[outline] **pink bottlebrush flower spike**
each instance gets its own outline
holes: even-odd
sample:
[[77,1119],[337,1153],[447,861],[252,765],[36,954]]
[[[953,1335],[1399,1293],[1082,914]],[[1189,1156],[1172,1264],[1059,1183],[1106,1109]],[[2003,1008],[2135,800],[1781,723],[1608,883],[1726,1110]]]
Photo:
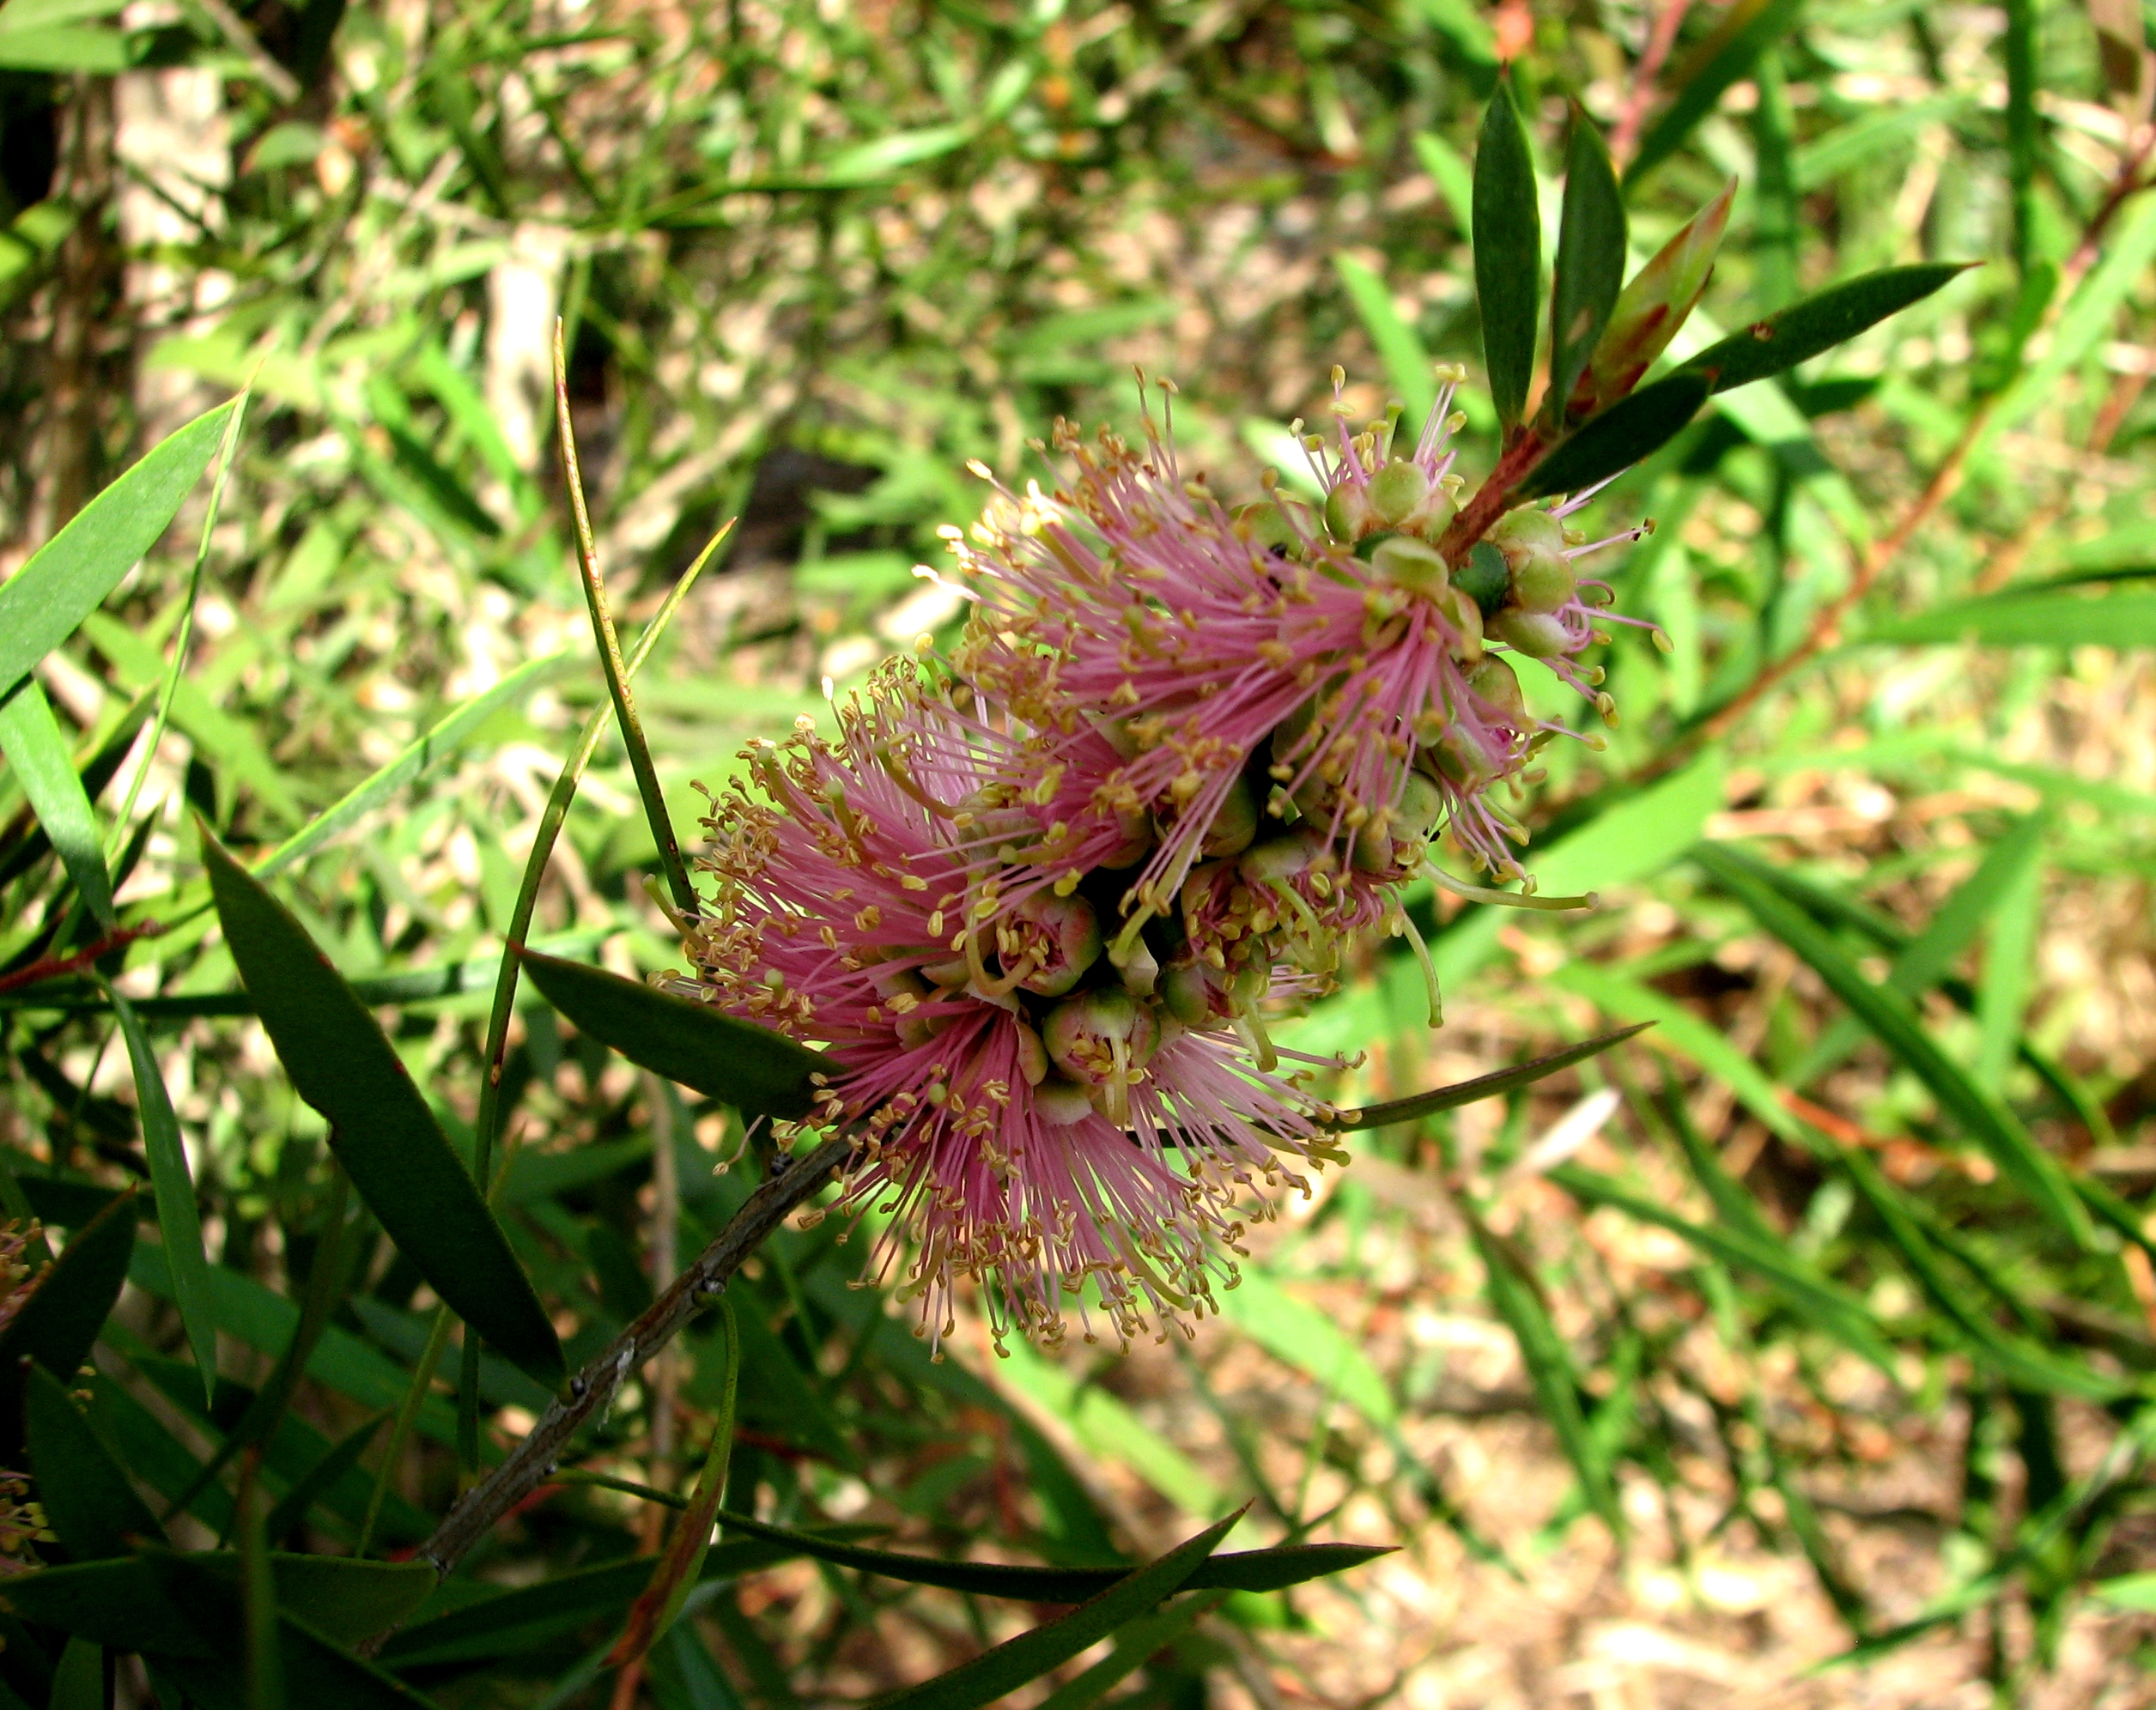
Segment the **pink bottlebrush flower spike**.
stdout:
[[1320,1125],[1325,1110],[1292,1079],[1255,1069],[1218,1017],[1179,1010],[1105,961],[1095,905],[1081,889],[1054,884],[1061,861],[1025,863],[1028,850],[1084,840],[1069,830],[1052,840],[1054,791],[1020,800],[1008,781],[1028,773],[1025,742],[938,697],[906,668],[892,669],[841,713],[836,745],[801,730],[788,743],[747,751],[758,791],[732,790],[709,821],[717,846],[704,865],[722,881],[713,912],[689,926],[698,970],[692,993],[829,1051],[828,1119],[857,1121],[861,1136],[841,1203],[893,1216],[876,1260],[880,1278],[911,1248],[900,1295],[918,1301],[920,1331],[937,1340],[951,1331],[954,1282],[969,1276],[981,1285],[992,1327],[1060,1340],[1066,1312],[1090,1324],[1087,1283],[1122,1338],[1204,1313],[1241,1230],[1236,1203],[1260,1184],[1298,1181],[1288,1164],[1339,1157]]

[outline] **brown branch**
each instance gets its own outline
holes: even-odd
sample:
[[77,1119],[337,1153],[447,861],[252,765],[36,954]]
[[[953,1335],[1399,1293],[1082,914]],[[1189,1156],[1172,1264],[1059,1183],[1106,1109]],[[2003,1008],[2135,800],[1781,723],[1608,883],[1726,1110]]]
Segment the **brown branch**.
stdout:
[[1524,428],[1501,457],[1495,469],[1448,525],[1436,548],[1449,564],[1456,567],[1464,562],[1473,547],[1506,510],[1515,490],[1549,448],[1533,428]]
[[853,1139],[841,1133],[764,1182],[697,1258],[652,1306],[569,1381],[566,1390],[501,1464],[459,1501],[416,1554],[446,1577],[498,1521],[547,1481],[580,1427],[610,1405],[623,1382],[676,1336],[793,1210],[817,1192],[853,1149]]
[[117,930],[81,950],[64,957],[45,957],[12,973],[0,976],[0,993],[72,973],[90,966],[113,950],[125,947],[138,939],[159,936],[165,929],[162,924],[152,919],[136,927]]
[[1669,0],[1655,19],[1641,57],[1634,70],[1631,88],[1610,144],[1611,155],[1620,165],[1628,162],[1633,154],[1647,111],[1652,103],[1656,79],[1675,41],[1678,32],[1689,9],[1690,0]]

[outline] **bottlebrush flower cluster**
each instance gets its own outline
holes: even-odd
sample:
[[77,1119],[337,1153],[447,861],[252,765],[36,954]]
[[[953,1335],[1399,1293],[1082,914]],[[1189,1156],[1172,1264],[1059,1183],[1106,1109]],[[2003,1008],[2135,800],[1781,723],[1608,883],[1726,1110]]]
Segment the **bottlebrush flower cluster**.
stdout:
[[1439,838],[1499,880],[1524,876],[1512,847],[1525,836],[1494,791],[1533,779],[1533,757],[1564,727],[1530,715],[1507,652],[1540,658],[1612,719],[1599,671],[1579,664],[1610,594],[1574,566],[1598,548],[1564,527],[1570,507],[1515,509],[1453,564],[1439,551],[1461,481],[1454,472],[1454,372],[1417,441],[1395,450],[1397,418],[1305,440],[1326,497],[1307,508],[1278,494],[1231,510],[1180,465],[1169,425],[1147,414],[1142,446],[1059,425],[1053,446],[1071,472],[1057,490],[998,488],[971,535],[946,530],[974,614],[951,658],[888,664],[839,714],[835,742],[812,730],[745,750],[748,776],[714,805],[714,905],[687,927],[700,996],[829,1052],[824,1119],[858,1125],[845,1202],[891,1214],[876,1268],[916,1301],[922,1334],[949,1334],[957,1279],[976,1280],[998,1338],[1011,1328],[1054,1343],[1074,1314],[1090,1339],[1096,1312],[1125,1340],[1208,1311],[1260,1185],[1301,1185],[1303,1167],[1344,1160],[1309,1077],[1324,1063],[1274,1046],[1267,1009],[1330,989],[1346,948],[1378,928],[1406,935],[1431,967],[1397,892],[1419,876],[1487,897],[1432,862]]

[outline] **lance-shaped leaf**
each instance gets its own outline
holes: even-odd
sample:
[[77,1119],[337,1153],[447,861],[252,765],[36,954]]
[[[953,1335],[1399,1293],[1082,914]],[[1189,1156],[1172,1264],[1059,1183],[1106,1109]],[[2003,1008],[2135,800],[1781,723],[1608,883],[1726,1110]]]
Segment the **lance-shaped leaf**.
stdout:
[[1712,391],[1710,375],[1688,368],[1679,371],[1637,391],[1582,425],[1532,470],[1517,490],[1523,499],[1584,490],[1637,463],[1673,438],[1691,420]]
[[182,1655],[205,1658],[215,1654],[209,1640],[191,1626],[166,1597],[152,1569],[138,1556],[121,1556],[70,1564],[11,1577],[7,1588],[7,1605],[22,1621],[115,1649],[156,1656]]
[[1602,338],[1618,299],[1627,256],[1626,218],[1613,167],[1600,136],[1586,113],[1574,104],[1559,239],[1552,285],[1551,376],[1545,407],[1546,417],[1553,426],[1560,421],[1575,385]]
[[1631,391],[1693,311],[1709,280],[1724,233],[1737,185],[1733,178],[1719,195],[1679,231],[1625,284],[1570,405],[1575,415],[1586,415],[1612,403]]
[[1685,371],[1710,375],[1712,392],[1722,392],[1780,373],[1853,337],[1883,319],[1929,296],[1973,264],[1920,264],[1884,269],[1849,280],[1769,315],[1694,355],[1685,365]]
[[[1039,1603],[1078,1604],[1110,1588],[1133,1568],[1066,1568],[941,1560],[859,1546],[768,1524],[721,1510],[717,1516],[726,1529],[790,1547],[803,1555],[884,1578],[993,1597]],[[1339,1543],[1290,1546],[1209,1556],[1183,1582],[1183,1590],[1229,1589],[1257,1592],[1278,1590],[1355,1568],[1391,1551],[1391,1547]]]
[[1529,149],[1513,101],[1509,78],[1501,78],[1481,124],[1473,173],[1472,242],[1485,360],[1493,401],[1503,426],[1509,429],[1522,419],[1532,376],[1538,320],[1540,229],[1537,191]]
[[71,1379],[87,1358],[125,1279],[133,1252],[137,1206],[131,1186],[76,1233],[49,1270],[39,1276],[33,1293],[0,1333],[0,1452],[10,1452],[21,1442],[24,1361],[33,1361],[57,1376]]
[[880,1710],[975,1710],[999,1701],[1148,1612],[1181,1587],[1242,1513],[1240,1509],[1146,1567],[1119,1580],[1113,1586],[1060,1619],[1015,1638],[923,1684],[881,1701]]
[[0,694],[7,694],[49,651],[67,639],[163,534],[214,455],[234,405],[227,403],[174,432],[98,494],[0,589]]
[[520,960],[545,998],[581,1030],[603,1041],[640,1066],[748,1112],[789,1120],[806,1116],[816,1101],[812,1076],[829,1072],[832,1065],[823,1057],[773,1031],[729,1016],[717,1010],[590,967],[526,951]]
[[294,917],[203,828],[201,835],[216,906],[229,948],[271,1042],[300,1095],[330,1123],[330,1144],[366,1204],[446,1304],[512,1361],[549,1386],[562,1380],[565,1368],[556,1333],[501,1229],[380,1028]]
[[1340,1110],[1325,1125],[1336,1131],[1351,1131],[1392,1125],[1510,1092],[1606,1051],[1654,1025],[1650,1021],[1612,1031],[1521,1064],[1448,1087],[1373,1106]]

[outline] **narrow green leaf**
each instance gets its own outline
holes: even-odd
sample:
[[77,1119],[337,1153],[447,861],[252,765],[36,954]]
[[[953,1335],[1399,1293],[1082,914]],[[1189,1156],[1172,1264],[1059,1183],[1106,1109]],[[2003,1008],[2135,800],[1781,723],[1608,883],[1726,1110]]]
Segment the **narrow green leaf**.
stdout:
[[578,541],[580,579],[595,641],[618,726],[675,907],[683,914],[695,914],[701,905],[686,871],[641,721],[610,609],[584,494],[569,403],[563,324],[558,320],[555,328],[554,367],[557,440]]
[[1705,374],[1681,369],[1636,391],[1606,410],[1587,420],[1531,470],[1517,490],[1522,498],[1579,492],[1631,467],[1665,445],[1687,425],[1709,397],[1711,388]]
[[1492,399],[1503,426],[1509,430],[1522,420],[1532,378],[1539,314],[1540,229],[1537,189],[1528,144],[1515,109],[1509,76],[1501,77],[1482,120],[1473,170],[1472,243],[1485,361]]
[[1759,924],[1797,954],[1901,1062],[1928,1088],[1940,1106],[2054,1223],[2084,1247],[2092,1237],[2087,1214],[2059,1161],[2039,1147],[2014,1115],[1983,1092],[1925,1032],[1908,998],[1867,979],[1841,945],[1807,915],[1710,846],[1701,846],[1693,857]]
[[1947,1272],[1915,1213],[1861,1149],[1839,1148],[1840,1161],[1851,1181],[1878,1216],[1892,1246],[1899,1253],[1935,1310],[1962,1332],[1970,1351],[1983,1359],[2010,1383],[2040,1391],[2073,1395],[2100,1403],[2116,1400],[2130,1392],[2130,1386],[2055,1354],[2031,1341],[2003,1332],[1969,1297],[1967,1289]]
[[1551,379],[1544,406],[1545,420],[1552,426],[1561,424],[1574,386],[1604,333],[1619,293],[1628,256],[1626,217],[1614,170],[1600,135],[1584,111],[1574,103],[1552,303]]
[[[724,1529],[786,1546],[793,1552],[891,1580],[1019,1601],[1053,1604],[1079,1604],[1110,1588],[1139,1566],[1090,1568],[1035,1568],[1017,1565],[943,1560],[863,1547],[768,1523],[721,1509],[716,1514]],[[1322,1543],[1213,1555],[1198,1566],[1183,1585],[1186,1590],[1215,1588],[1261,1592],[1278,1590],[1357,1567],[1390,1551],[1391,1547]],[[663,1493],[639,1491],[654,1498]]]
[[1412,431],[1426,419],[1435,402],[1436,385],[1432,361],[1416,331],[1400,313],[1382,279],[1365,264],[1350,254],[1336,252],[1333,264],[1385,367],[1388,381],[1406,407],[1406,421]]
[[446,1305],[516,1364],[550,1387],[565,1375],[558,1339],[507,1240],[378,1024],[319,950],[298,920],[234,859],[204,826],[200,834],[216,907],[228,946],[277,1053],[300,1095],[329,1121],[331,1146],[363,1201]]
[[[2041,812],[2022,817],[1989,846],[1977,870],[1943,902],[1918,937],[1899,939],[1886,984],[1913,1001],[1921,998],[1944,979],[1956,959],[1973,942],[1995,908],[2038,862],[2048,826],[2048,816]],[[1801,1062],[1786,1076],[1789,1085],[1801,1089],[1837,1066],[1867,1034],[1863,1022],[1854,1015],[1843,1016],[1826,1030]]]
[[125,1043],[136,1085],[138,1110],[154,1190],[160,1233],[176,1306],[207,1397],[214,1392],[217,1374],[216,1325],[209,1290],[208,1267],[195,1192],[175,1113],[157,1059],[134,1008],[116,988],[106,987]]
[[87,1359],[125,1280],[133,1248],[137,1209],[131,1186],[74,1235],[50,1269],[41,1274],[34,1293],[0,1331],[0,1448],[19,1443],[22,1410],[22,1361],[29,1359],[62,1380],[71,1380]]
[[1696,353],[1685,362],[1685,370],[1710,375],[1713,392],[1721,393],[1784,372],[1851,338],[1885,318],[1930,295],[1975,264],[1942,263],[1891,267],[1848,280],[1780,310]]
[[90,500],[78,514],[0,588],[0,694],[6,694],[50,651],[69,637],[161,537],[212,458],[234,404],[217,407],[173,433]]
[[1783,1296],[1802,1321],[1816,1325],[1894,1379],[1896,1375],[1893,1352],[1875,1319],[1860,1298],[1825,1277],[1778,1242],[1741,1228],[1696,1223],[1629,1191],[1613,1179],[1569,1163],[1548,1171],[1546,1179],[1585,1204],[1606,1205],[1631,1218],[1669,1230],[1711,1258],[1754,1275]]
[[1089,1710],[1133,1672],[1190,1632],[1199,1621],[1224,1603],[1227,1593],[1214,1592],[1187,1597],[1152,1616],[1132,1622],[1119,1632],[1110,1654],[1040,1701],[1035,1710]]
[[2034,261],[2035,183],[2039,163],[2040,137],[2037,104],[2038,87],[2038,0],[2005,0],[2006,27],[2000,39],[2007,84],[2005,121],[2013,227],[2013,250],[2015,264],[2025,278]]
[[1625,181],[1628,190],[1655,166],[1675,153],[1728,89],[1748,76],[1761,53],[1792,30],[1802,11],[1803,0],[1739,0],[1714,33],[1668,78],[1675,97],[1648,129],[1627,170]]
[[1978,991],[1977,1018],[1980,1035],[1973,1073],[1977,1084],[1996,1100],[2005,1098],[2007,1076],[2020,1041],[2026,1008],[2034,985],[2043,870],[2038,859],[2023,860],[2001,896],[1991,919]]
[[339,1644],[355,1645],[408,1619],[436,1589],[440,1579],[430,1563],[420,1561],[395,1563],[271,1550],[268,1555],[279,1609],[303,1622],[312,1630]]
[[10,1577],[4,1594],[9,1606],[21,1620],[109,1647],[159,1656],[185,1655],[205,1658],[216,1654],[209,1642],[173,1607],[151,1570],[138,1556],[125,1556],[66,1565]]
[[388,1413],[376,1413],[336,1443],[278,1501],[264,1519],[264,1535],[273,1546],[287,1539],[306,1519],[313,1505],[357,1464],[388,1416]]
[[1114,1586],[1060,1618],[999,1646],[935,1679],[881,1701],[878,1710],[976,1710],[999,1700],[1148,1613],[1185,1585],[1193,1573],[1242,1516],[1241,1509],[1147,1566],[1117,1580]]
[[94,811],[42,686],[33,680],[25,682],[0,705],[0,749],[21,786],[46,834],[58,852],[80,897],[100,926],[110,933],[118,925],[112,888],[96,825]]
[[[106,1710],[103,1649],[85,1640],[72,1637],[65,1646],[53,1676],[47,1710]],[[3,53],[0,53],[0,64],[7,63]]]
[[1472,1210],[1464,1208],[1475,1247],[1484,1264],[1490,1303],[1514,1335],[1543,1416],[1553,1428],[1589,1507],[1616,1537],[1624,1537],[1625,1530],[1607,1457],[1587,1422],[1581,1409],[1574,1359],[1535,1287],[1524,1258],[1504,1240],[1491,1231]]
[[1953,644],[2006,646],[2156,648],[2156,593],[2128,590],[2086,595],[2064,591],[2007,594],[1954,603],[1886,622],[1862,636],[1865,642],[1899,645]]
[[73,1560],[86,1561],[125,1555],[137,1540],[161,1540],[162,1531],[122,1468],[93,1432],[60,1380],[39,1366],[31,1365],[24,1373],[27,1436],[38,1497],[51,1525]]
[[339,835],[396,792],[453,755],[497,712],[558,676],[571,661],[572,655],[562,653],[527,663],[449,713],[392,760],[256,864],[252,870],[258,878],[267,878]]
[[1654,1025],[1651,1020],[1609,1032],[1515,1067],[1443,1088],[1374,1106],[1339,1111],[1325,1125],[1335,1131],[1352,1131],[1392,1125],[1509,1092],[1599,1054]]
[[823,1056],[775,1033],[726,1015],[720,1010],[595,968],[527,951],[521,959],[533,982],[553,1005],[578,1027],[644,1068],[750,1113],[793,1120],[807,1114],[816,1101],[811,1076],[828,1072],[831,1065]]
[[[562,1574],[540,1583],[502,1592],[417,1621],[388,1638],[379,1652],[387,1665],[398,1671],[478,1665],[576,1633],[603,1619],[614,1621],[650,1581],[650,1558],[633,1557]],[[715,1544],[707,1556],[702,1580],[731,1579],[795,1556],[796,1550],[757,1541],[738,1540]]]

